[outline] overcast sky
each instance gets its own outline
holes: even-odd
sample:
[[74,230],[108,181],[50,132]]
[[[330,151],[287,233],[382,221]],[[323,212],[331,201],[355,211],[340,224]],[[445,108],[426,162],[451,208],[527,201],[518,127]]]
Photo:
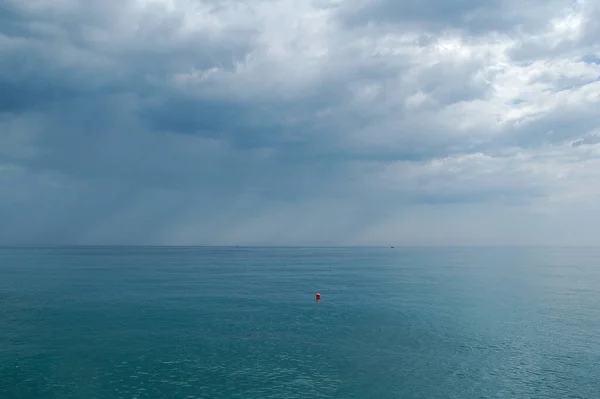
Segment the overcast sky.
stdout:
[[0,244],[428,245],[533,244],[595,245],[600,240],[600,0],[80,0],[4,0],[0,2]]

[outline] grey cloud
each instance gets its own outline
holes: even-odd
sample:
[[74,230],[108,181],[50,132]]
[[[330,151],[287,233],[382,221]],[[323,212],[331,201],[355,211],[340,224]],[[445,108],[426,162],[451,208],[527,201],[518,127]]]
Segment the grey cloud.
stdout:
[[431,94],[436,101],[440,106],[444,106],[463,101],[471,100],[484,99],[492,92],[492,88],[483,81],[476,81],[475,78],[482,66],[478,63],[473,63],[470,65],[435,65],[424,72],[420,77],[420,86],[425,94]]
[[572,146],[574,147],[578,147],[586,145],[592,145],[600,143],[600,132],[594,132],[574,141],[573,140]]
[[600,44],[598,43],[600,35],[600,28],[597,22],[600,17],[600,4],[596,1],[584,1],[579,4],[584,4],[580,7],[583,12],[582,29],[582,35],[581,40],[582,44],[591,45],[595,48],[596,52],[600,52]]
[[595,111],[597,104],[591,104],[566,107],[555,110],[550,114],[531,122],[514,125],[508,129],[503,137],[491,143],[491,145],[498,147],[502,145],[515,146],[528,149],[534,149],[552,143],[561,143],[579,138],[585,135],[591,130],[600,126],[600,115]]
[[[425,3],[380,1],[318,5],[332,15],[319,38],[330,51],[320,57],[271,54],[270,40],[279,40],[278,33],[258,24],[227,20],[222,11],[233,4],[212,2],[210,11],[221,18],[218,30],[198,25],[193,33],[179,30],[186,10],[140,9],[134,1],[71,1],[55,3],[6,2],[0,15],[0,126],[6,134],[0,138],[0,217],[7,229],[0,229],[0,242],[39,243],[330,243],[366,239],[362,231],[384,224],[386,219],[424,204],[432,209],[463,205],[512,206],[526,207],[543,200],[554,187],[545,181],[538,182],[515,165],[503,174],[499,165],[511,166],[511,153],[494,165],[493,173],[483,173],[485,163],[462,166],[459,157],[479,151],[501,157],[506,148],[534,153],[547,144],[573,143],[571,149],[594,141],[587,134],[599,125],[594,103],[577,103],[546,113],[537,120],[496,131],[482,123],[464,132],[454,125],[480,116],[456,111],[451,106],[480,102],[485,111],[496,105],[494,86],[477,77],[488,65],[487,56],[457,58],[451,54],[437,60],[433,49],[441,29],[456,28],[466,31],[456,36],[467,46],[477,42],[468,36],[498,30],[511,33],[541,30],[551,16],[559,14],[563,2],[432,2]],[[550,50],[539,46],[532,58],[552,58],[580,52],[579,42]],[[176,76],[216,67],[220,72],[214,80],[179,82]],[[430,161],[448,157],[453,163],[444,169],[405,177],[406,170],[427,169]],[[381,44],[383,35],[398,31],[414,32],[415,42]],[[396,180],[381,181],[382,169],[400,161],[408,165]],[[554,90],[585,83],[549,76],[544,82]],[[427,97],[426,102],[409,107],[404,102],[418,91]],[[512,52],[503,63],[525,62],[527,56]],[[436,226],[433,217],[423,217],[423,230]],[[396,25],[393,29],[381,26],[362,27],[370,21]],[[586,54],[595,54],[593,45],[585,44]],[[291,49],[299,40],[283,40]],[[288,35],[303,35],[300,27]]]
[[523,1],[501,0],[492,2],[483,0],[465,0],[455,1],[433,0],[420,1],[414,0],[401,1],[391,0],[375,0],[373,1],[362,1],[343,6],[340,11],[340,17],[349,27],[356,27],[371,23],[393,24],[407,30],[421,30],[437,32],[449,29],[460,29],[476,34],[480,34],[496,31],[502,32],[515,30],[528,31],[534,31],[545,25],[550,17],[572,3],[568,0],[527,0]]
[[[315,122],[315,115],[325,107],[343,103],[348,91],[348,81],[363,79],[379,81],[385,76],[392,77],[403,74],[403,69],[391,67],[383,60],[360,63],[338,76],[331,75],[307,95],[292,101],[249,102],[234,98],[220,100],[201,92],[197,95],[182,95],[168,85],[168,80],[174,73],[188,71],[187,67],[202,68],[232,63],[231,53],[241,57],[252,49],[252,36],[234,31],[214,42],[200,36],[192,36],[186,42],[171,37],[178,22],[177,18],[158,20],[151,28],[136,30],[133,46],[124,46],[116,42],[100,43],[87,38],[84,30],[75,28],[90,25],[106,33],[116,24],[110,19],[118,17],[119,9],[112,4],[104,10],[100,2],[94,2],[92,9],[96,15],[83,18],[79,15],[89,10],[77,6],[63,17],[73,19],[66,41],[51,44],[46,50],[37,45],[42,52],[34,57],[33,48],[21,49],[25,59],[9,53],[13,65],[7,65],[4,76],[6,92],[1,104],[5,110],[15,111],[43,106],[72,103],[76,98],[89,104],[129,93],[140,98],[136,111],[142,120],[155,130],[191,133],[231,141],[234,146],[244,147],[300,145],[306,133],[325,135],[344,128],[345,121]],[[484,95],[487,88],[470,84],[469,93],[461,83],[466,75],[476,70],[475,64],[471,70],[437,65],[420,76],[414,87],[421,85],[443,104]],[[349,128],[361,125],[370,126],[382,113],[368,114],[369,110],[357,108],[342,118],[354,119]],[[61,61],[64,51],[55,52],[56,48],[70,48],[78,52],[71,57],[92,57],[85,61],[77,59],[65,68]],[[90,119],[83,124],[101,127],[105,122],[104,118],[96,122],[91,122],[97,112],[88,108],[84,110]],[[16,69],[22,71],[19,80],[9,72]],[[233,48],[228,38],[239,44],[243,47]],[[127,12],[132,3],[128,3],[122,8]],[[40,11],[35,17],[48,18]],[[456,81],[456,86],[448,85],[449,81]],[[339,58],[349,54],[337,54]]]
[[[473,0],[454,2],[432,0],[424,1],[399,1],[377,0],[375,1],[365,1],[354,3],[359,5],[349,6],[341,11],[342,19],[350,26],[359,26],[370,22],[383,23],[392,23],[401,25],[407,29],[421,28],[436,31],[459,26],[468,26],[472,28],[482,27],[492,19],[484,20],[473,18],[474,25],[469,26],[469,17],[483,11],[491,11],[480,2]],[[498,3],[490,5],[495,8],[499,7]]]
[[[76,96],[97,95],[131,92],[147,95],[164,84],[174,73],[191,69],[212,67],[231,68],[255,46],[253,31],[232,28],[214,40],[208,33],[200,31],[180,37],[179,32],[182,14],[164,16],[147,10],[133,15],[133,20],[129,21],[120,14],[129,15],[136,2],[132,0],[125,2],[92,1],[83,3],[75,0],[66,3],[66,11],[54,13],[44,8],[27,7],[21,2],[10,2],[0,14],[3,19],[11,22],[0,29],[8,38],[0,47],[4,54],[0,63],[0,85],[4,92],[1,104],[2,109],[16,111],[55,101],[65,100]],[[46,32],[58,32],[53,36],[48,36]]]

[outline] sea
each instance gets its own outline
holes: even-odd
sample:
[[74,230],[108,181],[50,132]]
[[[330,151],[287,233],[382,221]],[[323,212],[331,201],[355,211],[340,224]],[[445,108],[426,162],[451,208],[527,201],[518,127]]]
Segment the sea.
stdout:
[[0,249],[0,399],[234,398],[332,398],[383,399],[600,398],[600,248],[503,247],[289,248],[205,247],[30,247]]

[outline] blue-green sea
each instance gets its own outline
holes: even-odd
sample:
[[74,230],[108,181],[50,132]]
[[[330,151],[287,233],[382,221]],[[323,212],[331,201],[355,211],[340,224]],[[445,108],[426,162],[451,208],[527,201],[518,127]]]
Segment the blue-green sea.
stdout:
[[[600,248],[287,248],[68,247],[62,248],[0,248],[0,399],[137,398],[374,398],[425,399],[472,398],[600,398]],[[316,291],[323,295],[319,304],[315,300]]]

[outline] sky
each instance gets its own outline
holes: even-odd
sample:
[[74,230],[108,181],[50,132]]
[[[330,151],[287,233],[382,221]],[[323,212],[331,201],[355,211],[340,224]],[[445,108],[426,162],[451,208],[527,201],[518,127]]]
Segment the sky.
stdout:
[[3,0],[0,4],[0,245],[598,245],[600,236],[600,21],[600,1],[594,0],[108,0]]

